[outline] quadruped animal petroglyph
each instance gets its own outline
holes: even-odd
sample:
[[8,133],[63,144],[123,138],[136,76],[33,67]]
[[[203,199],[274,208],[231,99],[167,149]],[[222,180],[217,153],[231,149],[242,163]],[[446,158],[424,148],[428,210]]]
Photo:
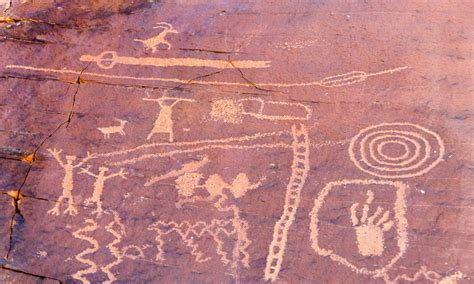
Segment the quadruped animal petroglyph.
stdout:
[[157,35],[150,38],[144,40],[138,39],[134,39],[134,41],[139,42],[140,42],[144,45],[147,50],[151,50],[153,53],[156,52],[160,45],[165,45],[167,50],[169,50],[172,46],[170,42],[166,40],[166,37],[171,33],[177,34],[178,32],[171,24],[164,22],[159,22],[152,28],[157,29],[162,29],[162,31]]

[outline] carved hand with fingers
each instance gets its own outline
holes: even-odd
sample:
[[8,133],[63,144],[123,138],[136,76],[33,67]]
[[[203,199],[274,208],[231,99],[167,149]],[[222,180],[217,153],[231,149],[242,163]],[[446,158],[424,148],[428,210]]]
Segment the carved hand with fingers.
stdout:
[[379,206],[373,214],[369,216],[370,205],[374,198],[373,192],[369,190],[367,193],[367,199],[362,209],[362,215],[359,219],[357,216],[357,208],[359,207],[359,203],[355,203],[350,207],[352,224],[356,232],[358,249],[363,256],[380,256],[384,250],[384,234],[393,227],[394,223],[390,218],[390,211],[386,210]]

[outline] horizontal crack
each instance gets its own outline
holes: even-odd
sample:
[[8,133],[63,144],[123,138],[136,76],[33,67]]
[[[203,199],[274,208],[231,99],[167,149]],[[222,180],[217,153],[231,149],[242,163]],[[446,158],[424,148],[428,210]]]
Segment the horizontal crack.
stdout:
[[52,280],[56,281],[60,283],[64,283],[61,280],[51,277],[37,274],[29,272],[26,272],[19,269],[8,267],[4,265],[2,266],[0,266],[0,268],[5,270],[14,272],[24,274],[30,276],[39,278],[44,279]]

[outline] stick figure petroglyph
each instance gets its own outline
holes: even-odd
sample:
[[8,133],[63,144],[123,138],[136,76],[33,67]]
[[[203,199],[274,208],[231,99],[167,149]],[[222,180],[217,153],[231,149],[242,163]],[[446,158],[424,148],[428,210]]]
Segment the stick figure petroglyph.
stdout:
[[110,138],[110,135],[116,133],[122,135],[122,136],[125,135],[124,128],[125,124],[129,122],[128,121],[119,119],[114,119],[119,122],[119,125],[106,127],[101,127],[97,128],[100,132],[104,134],[104,139],[106,139]]
[[58,215],[61,213],[59,208],[63,200],[67,198],[67,207],[64,211],[65,214],[73,215],[77,215],[77,210],[74,205],[72,193],[74,181],[74,169],[82,166],[86,162],[95,156],[94,154],[87,153],[86,158],[74,165],[74,161],[76,161],[77,157],[73,155],[66,155],[65,157],[66,161],[64,163],[60,155],[63,150],[51,149],[47,149],[50,153],[60,165],[64,170],[65,173],[62,184],[63,190],[62,194],[59,198],[55,205],[52,209],[48,211],[49,214]]
[[[165,96],[157,99],[152,99],[144,98],[143,101],[149,101],[158,102],[160,109],[159,115],[155,121],[154,126],[150,133],[149,133],[147,137],[147,141],[151,139],[153,135],[161,133],[169,134],[169,142],[173,142],[174,139],[173,134],[172,108],[178,103],[183,101],[190,102],[196,101],[191,99],[175,98]],[[171,104],[167,103],[167,101],[171,101]]]
[[169,50],[170,49],[172,45],[165,39],[168,34],[173,33],[178,33],[178,32],[171,24],[164,22],[159,22],[156,26],[152,28],[156,29],[158,28],[163,29],[158,35],[144,40],[137,39],[133,39],[135,40],[133,41],[140,42],[144,45],[146,50],[151,50],[153,54],[155,52],[156,52],[160,44],[165,45],[167,50]]
[[101,199],[105,184],[105,181],[111,178],[120,176],[121,178],[126,179],[126,173],[124,169],[120,169],[118,173],[106,175],[106,172],[110,169],[102,166],[103,167],[99,167],[99,171],[98,174],[95,174],[90,171],[90,167],[82,168],[80,172],[82,174],[86,174],[96,178],[96,180],[94,184],[94,188],[93,195],[85,200],[85,205],[90,205],[94,202],[97,208],[93,213],[97,214],[99,218],[103,212],[102,203]]
[[[381,256],[384,250],[384,232],[388,231],[393,227],[394,223],[393,221],[389,220],[390,213],[387,209],[384,213],[382,207],[378,206],[375,212],[372,216],[369,216],[370,205],[373,201],[374,195],[370,189],[367,193],[367,199],[365,204],[364,204],[361,218],[359,219],[356,211],[359,206],[359,203],[354,203],[351,207],[351,220],[356,232],[357,240],[356,242],[360,253],[365,256]],[[379,218],[377,222],[374,220]]]

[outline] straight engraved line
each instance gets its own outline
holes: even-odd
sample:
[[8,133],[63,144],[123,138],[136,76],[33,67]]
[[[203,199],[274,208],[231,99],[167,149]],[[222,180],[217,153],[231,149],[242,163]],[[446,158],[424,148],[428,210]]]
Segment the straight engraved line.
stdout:
[[287,131],[278,131],[280,132],[263,133],[265,134],[258,133],[254,135],[245,136],[241,137],[234,137],[222,139],[217,139],[203,140],[184,142],[178,142],[172,143],[168,142],[162,143],[154,143],[142,145],[135,148],[100,154],[95,155],[95,157],[106,157],[129,153],[143,149],[148,148],[162,146],[193,146],[201,144],[212,143],[219,143],[238,142],[242,142],[249,141],[261,138],[269,137],[274,136],[282,136],[291,133]]
[[271,148],[292,148],[291,145],[284,143],[276,143],[274,144],[260,144],[248,146],[232,145],[210,145],[184,150],[176,150],[164,153],[146,154],[139,157],[118,162],[113,162],[108,164],[115,166],[118,166],[135,163],[145,159],[156,158],[168,157],[179,154],[190,153],[197,152],[209,149],[216,149],[214,148],[223,149],[248,149]]
[[[370,77],[386,74],[390,74],[408,69],[408,66],[401,67],[385,70],[373,73],[368,73],[357,71],[337,75],[324,78],[318,81],[295,83],[287,83],[265,82],[251,84],[247,83],[211,81],[196,80],[192,81],[193,84],[204,85],[233,86],[244,87],[249,87],[253,88],[258,87],[278,87],[282,88],[301,87],[317,86],[329,88],[345,86],[364,81]],[[126,79],[142,81],[152,81],[171,82],[184,84],[189,83],[189,79],[187,80],[175,78],[149,77],[138,77],[118,75],[110,75],[91,72],[83,72],[81,77],[88,76],[100,77],[114,79]],[[78,75],[82,72],[67,69],[63,70],[43,68],[20,65],[6,65],[6,68],[13,69],[18,69],[65,74],[74,74]]]

